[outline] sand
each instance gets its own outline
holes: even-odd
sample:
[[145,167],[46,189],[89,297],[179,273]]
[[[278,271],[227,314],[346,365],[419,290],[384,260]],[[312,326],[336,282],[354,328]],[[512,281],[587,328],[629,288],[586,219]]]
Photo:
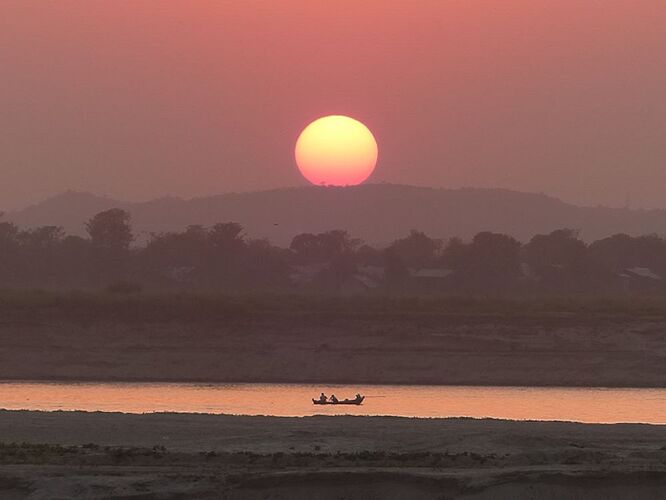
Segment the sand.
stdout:
[[666,319],[585,314],[479,315],[424,313],[372,314],[280,313],[274,312],[210,321],[112,321],[108,320],[74,321],[66,318],[43,320],[24,318],[0,322],[0,379],[35,379],[245,382],[437,384],[666,387]]
[[0,498],[67,498],[75,496],[95,498],[141,498],[306,499],[313,498],[332,499],[453,498],[476,499],[505,498],[522,499],[589,498],[593,499],[662,498],[666,487],[666,426],[628,424],[612,425],[460,419],[411,419],[391,417],[317,417],[293,418],[176,414],[131,415],[111,413],[0,411]]

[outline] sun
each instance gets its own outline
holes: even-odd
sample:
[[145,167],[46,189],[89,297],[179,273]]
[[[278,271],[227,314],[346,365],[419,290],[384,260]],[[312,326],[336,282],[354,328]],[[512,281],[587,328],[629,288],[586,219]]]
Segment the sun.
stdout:
[[370,130],[362,123],[347,116],[335,115],[330,115],[318,119],[309,124],[301,133],[296,143],[295,150],[295,159],[301,173],[311,183],[317,185],[340,186],[358,185],[367,179],[375,168],[378,156],[378,148],[376,140]]

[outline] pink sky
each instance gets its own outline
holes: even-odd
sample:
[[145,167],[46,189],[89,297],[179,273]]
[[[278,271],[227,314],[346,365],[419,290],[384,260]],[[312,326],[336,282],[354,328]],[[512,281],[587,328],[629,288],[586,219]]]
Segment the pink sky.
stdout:
[[326,114],[347,114],[362,121],[376,134],[381,160],[371,180],[442,187],[479,186],[545,192],[575,203],[666,207],[666,3],[661,0],[544,0],[320,1],[306,0],[277,1],[5,0],[0,4],[0,208],[16,208],[69,188],[135,200],[165,195],[191,196],[305,184],[293,161],[293,146],[299,132],[309,121]]

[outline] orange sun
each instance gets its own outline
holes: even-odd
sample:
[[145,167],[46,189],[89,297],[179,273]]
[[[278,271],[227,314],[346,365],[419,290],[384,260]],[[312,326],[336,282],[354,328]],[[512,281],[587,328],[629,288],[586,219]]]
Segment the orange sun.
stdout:
[[332,115],[320,118],[309,124],[301,133],[296,143],[295,152],[296,162],[301,173],[307,180],[316,185],[325,185],[340,186],[360,184],[368,178],[376,166],[378,155],[378,148],[376,140],[368,128],[360,122],[349,117],[337,115]]

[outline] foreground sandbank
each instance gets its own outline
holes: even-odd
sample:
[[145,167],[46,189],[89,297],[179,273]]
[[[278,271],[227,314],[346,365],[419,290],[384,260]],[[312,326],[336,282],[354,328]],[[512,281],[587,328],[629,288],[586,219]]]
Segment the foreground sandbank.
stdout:
[[291,418],[172,414],[137,415],[70,412],[55,413],[0,411],[0,491],[3,497],[38,498],[50,491],[66,498],[76,492],[84,496],[109,498],[136,495],[146,498],[162,497],[233,498],[402,498],[560,498],[584,493],[586,498],[659,498],[666,487],[666,426],[636,425],[596,425],[555,422],[524,422],[460,419],[412,419],[389,417],[321,417]]

